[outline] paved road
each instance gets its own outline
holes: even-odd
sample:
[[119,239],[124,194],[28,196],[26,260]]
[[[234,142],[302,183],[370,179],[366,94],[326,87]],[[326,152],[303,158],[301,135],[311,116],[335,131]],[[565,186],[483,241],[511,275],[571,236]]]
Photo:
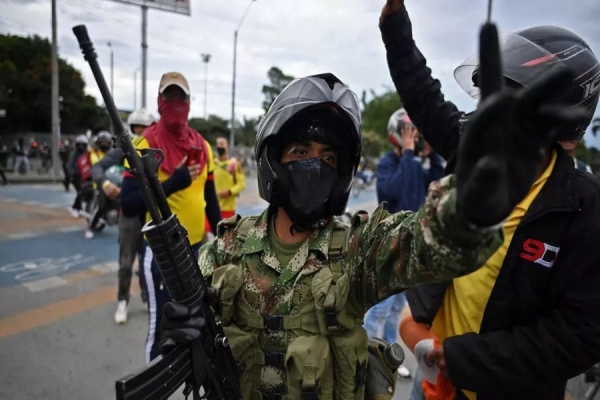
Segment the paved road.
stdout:
[[[144,344],[147,327],[146,309],[140,301],[138,283],[134,282],[129,322],[123,326],[115,326],[113,316],[116,299],[117,237],[116,228],[110,228],[90,241],[83,237],[84,220],[72,218],[68,211],[74,195],[55,184],[21,184],[0,187],[0,361],[0,398],[20,400],[39,399],[114,399],[114,381],[144,365]],[[255,180],[249,178],[247,191],[240,202],[239,212],[244,215],[260,212],[266,204],[257,197]],[[349,208],[373,210],[375,203],[373,191],[366,191],[350,201]],[[400,383],[396,399],[408,399],[409,380]],[[414,370],[414,360],[408,359],[407,365]]]

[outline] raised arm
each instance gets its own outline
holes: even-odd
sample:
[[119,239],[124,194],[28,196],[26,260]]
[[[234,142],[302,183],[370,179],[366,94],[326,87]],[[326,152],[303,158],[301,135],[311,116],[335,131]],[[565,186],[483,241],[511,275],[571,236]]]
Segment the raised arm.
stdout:
[[[381,16],[380,27],[382,38],[386,48],[389,70],[396,89],[411,120],[436,152],[447,160],[457,149],[460,135],[459,120],[463,113],[451,102],[445,100],[439,80],[433,78],[425,58],[415,44],[412,34],[412,25],[406,9],[403,5],[398,9],[392,9],[390,14]],[[395,1],[396,4],[404,1]]]

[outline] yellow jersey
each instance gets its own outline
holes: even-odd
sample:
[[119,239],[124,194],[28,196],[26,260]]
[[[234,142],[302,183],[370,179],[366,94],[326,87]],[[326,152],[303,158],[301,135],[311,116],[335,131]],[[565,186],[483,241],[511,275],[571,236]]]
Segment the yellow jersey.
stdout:
[[[205,146],[208,153],[206,165],[197,178],[193,180],[189,187],[171,194],[167,199],[168,204],[173,214],[176,214],[183,227],[187,230],[190,243],[193,245],[201,242],[204,236],[206,215],[205,210],[206,203],[204,195],[204,189],[207,181],[213,179],[214,169],[214,163],[212,150],[209,144],[205,142]],[[149,143],[145,137],[141,136],[133,140],[134,147],[138,150],[149,148]],[[170,176],[159,167],[157,174],[160,182],[164,182]],[[152,220],[148,212],[146,218],[146,222]],[[125,160],[125,168],[129,168],[128,160]]]
[[236,211],[236,198],[245,188],[245,177],[239,161],[234,158],[229,158],[228,160],[222,161],[218,159],[215,160],[215,167],[214,180],[217,194],[222,191],[229,190],[231,196],[225,197],[219,197],[219,203],[221,211]]

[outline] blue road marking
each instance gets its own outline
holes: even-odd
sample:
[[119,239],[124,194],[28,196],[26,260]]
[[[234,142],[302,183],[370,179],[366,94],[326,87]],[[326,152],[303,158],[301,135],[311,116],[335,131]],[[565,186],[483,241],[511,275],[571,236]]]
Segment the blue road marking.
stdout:
[[118,256],[117,236],[115,228],[109,228],[102,234],[97,236],[92,240],[85,239],[82,232],[56,233],[25,239],[0,242],[0,251],[2,255],[0,263],[0,287],[5,287],[86,269],[99,263],[115,261]]

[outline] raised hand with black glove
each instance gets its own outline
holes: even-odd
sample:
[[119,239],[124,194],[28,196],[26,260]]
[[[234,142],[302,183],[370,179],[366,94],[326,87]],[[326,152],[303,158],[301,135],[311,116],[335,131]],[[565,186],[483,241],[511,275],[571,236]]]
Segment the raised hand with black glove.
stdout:
[[198,339],[202,336],[202,332],[206,325],[204,318],[198,313],[199,309],[191,309],[181,304],[170,302],[163,307],[163,316],[160,328],[160,350],[162,355],[166,355],[179,345],[186,345],[193,341]]
[[[580,108],[565,106],[552,100],[572,83],[574,77],[571,71],[561,66],[558,60],[551,65],[551,69],[525,88],[520,88],[518,82],[511,82],[511,89],[506,86],[503,74],[499,41],[496,26],[486,22],[481,31],[480,38],[479,67],[472,79],[477,79],[481,94],[481,101],[477,110],[472,114],[462,135],[458,150],[458,158],[455,172],[457,187],[457,208],[470,223],[478,227],[490,227],[503,222],[519,202],[526,196],[537,176],[542,170],[544,157],[552,142],[555,131],[566,126],[575,127],[585,121],[587,113]],[[546,61],[553,55],[540,53],[540,59],[531,61],[532,65]]]

